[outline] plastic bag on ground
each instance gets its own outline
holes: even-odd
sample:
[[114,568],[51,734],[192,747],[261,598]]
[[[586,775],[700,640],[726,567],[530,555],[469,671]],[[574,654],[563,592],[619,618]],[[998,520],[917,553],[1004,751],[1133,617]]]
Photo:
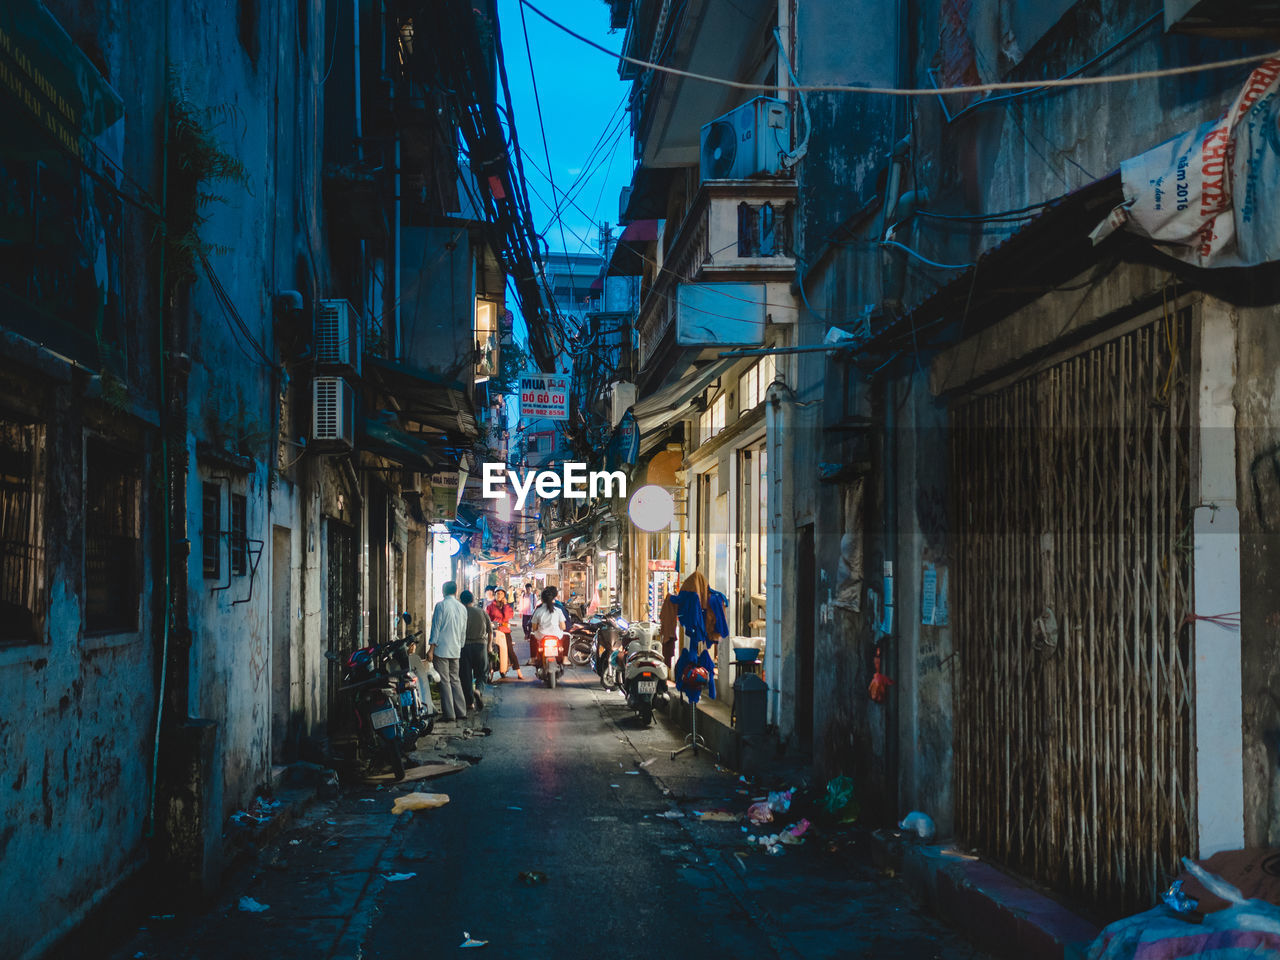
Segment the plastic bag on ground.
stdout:
[[854,784],[852,778],[845,776],[838,776],[830,780],[827,785],[826,795],[821,802],[823,808],[840,822],[849,822],[855,820],[859,813],[859,806],[854,796]]
[[899,828],[907,832],[913,832],[921,839],[927,841],[933,839],[936,834],[936,827],[931,817],[926,813],[919,811],[910,811],[899,824]]
[[392,813],[398,815],[406,811],[428,810],[440,807],[449,802],[449,796],[444,794],[414,792],[397,797],[393,804]]
[[748,808],[747,815],[751,822],[758,824],[770,822],[773,820],[773,812],[767,802],[758,802],[753,804]]
[[771,810],[776,813],[787,813],[790,807],[793,791],[788,790],[784,791],[770,792],[768,795],[768,804]]

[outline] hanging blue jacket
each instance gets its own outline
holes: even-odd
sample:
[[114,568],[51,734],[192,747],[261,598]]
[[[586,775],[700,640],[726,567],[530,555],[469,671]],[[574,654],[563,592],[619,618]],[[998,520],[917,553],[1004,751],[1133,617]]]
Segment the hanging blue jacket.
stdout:
[[[711,642],[706,630],[706,613],[696,592],[683,590],[673,597],[677,607],[677,615],[680,623],[690,638],[689,649],[696,653]],[[717,634],[722,637],[728,636],[729,630],[725,616],[726,597],[717,590],[708,590],[708,606],[713,616]]]

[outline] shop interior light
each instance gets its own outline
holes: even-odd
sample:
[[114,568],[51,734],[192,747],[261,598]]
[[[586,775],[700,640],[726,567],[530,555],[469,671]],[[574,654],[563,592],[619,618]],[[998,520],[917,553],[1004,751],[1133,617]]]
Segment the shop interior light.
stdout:
[[640,487],[634,491],[628,506],[628,515],[634,525],[645,532],[656,532],[668,528],[674,519],[674,501],[668,490],[660,486],[651,484]]

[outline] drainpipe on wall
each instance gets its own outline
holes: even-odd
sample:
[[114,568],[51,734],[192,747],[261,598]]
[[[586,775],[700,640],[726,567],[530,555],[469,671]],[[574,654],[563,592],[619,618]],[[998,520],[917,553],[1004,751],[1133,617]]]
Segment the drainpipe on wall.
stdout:
[[218,767],[218,725],[214,721],[193,718],[190,714],[193,698],[190,663],[193,642],[188,597],[190,542],[187,489],[190,467],[188,444],[188,380],[191,363],[188,352],[190,315],[189,284],[166,291],[162,320],[164,332],[162,433],[165,446],[168,542],[167,588],[168,628],[162,672],[165,681],[162,699],[157,786],[156,861],[164,877],[168,896],[180,900],[214,890],[221,868],[221,785]]

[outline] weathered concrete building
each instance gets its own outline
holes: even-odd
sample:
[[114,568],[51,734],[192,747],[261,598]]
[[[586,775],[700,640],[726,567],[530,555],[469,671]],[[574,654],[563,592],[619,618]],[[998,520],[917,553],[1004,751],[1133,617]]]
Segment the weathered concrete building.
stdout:
[[[661,475],[689,501],[668,552],[731,592],[741,630],[744,526],[742,477],[720,447],[750,412],[733,390],[746,347],[773,348],[775,386],[767,390],[767,508],[766,665],[778,736],[812,748],[818,774],[852,773],[869,816],[886,820],[916,808],[1004,864],[1111,912],[1146,902],[1186,855],[1268,842],[1275,829],[1273,719],[1265,687],[1274,672],[1270,545],[1274,264],[1227,270],[1186,266],[1128,231],[1090,233],[1135,189],[1115,174],[1121,163],[1222,114],[1238,97],[1251,66],[1079,87],[1032,86],[1034,80],[1174,68],[1265,52],[1273,23],[1232,21],[1212,4],[1019,3],[802,1],[753,5],[610,3],[628,55],[683,70],[770,86],[786,107],[772,167],[757,162],[741,181],[722,183],[714,171],[778,128],[747,106],[751,93],[625,64],[635,88],[638,167],[623,215],[662,220],[643,267],[638,411],[664,419]],[[714,233],[716,195],[735,192],[738,249],[759,229],[750,194],[784,191],[778,285],[769,284],[765,325],[679,366],[654,357],[715,271],[720,245],[688,243],[701,230]],[[751,135],[720,142],[715,121],[737,110]],[[734,331],[750,311],[723,303],[714,327]],[[876,664],[894,683],[883,700],[868,694]],[[1025,79],[1020,90],[927,93]],[[904,98],[822,85],[916,89]],[[800,309],[772,317],[773,304],[795,298]]]
[[[485,416],[483,385],[498,364],[497,321],[505,309],[502,220],[487,178],[459,178],[456,120],[492,68],[493,38],[470,8],[452,19],[451,53],[488,66],[461,71],[449,103],[424,88],[444,39],[414,37],[414,5],[392,12],[385,3],[268,5],[36,3],[8,4],[0,17],[0,106],[11,132],[0,152],[5,183],[0,440],[3,450],[0,592],[8,615],[0,640],[0,684],[11,707],[0,725],[3,829],[0,833],[0,953],[39,957],[96,910],[151,882],[166,896],[199,895],[219,878],[227,818],[271,787],[298,757],[329,760],[342,733],[336,676],[323,656],[389,637],[399,611],[428,612],[427,527],[438,515],[429,477],[454,477]],[[33,867],[41,869],[40,896],[30,896]]]

